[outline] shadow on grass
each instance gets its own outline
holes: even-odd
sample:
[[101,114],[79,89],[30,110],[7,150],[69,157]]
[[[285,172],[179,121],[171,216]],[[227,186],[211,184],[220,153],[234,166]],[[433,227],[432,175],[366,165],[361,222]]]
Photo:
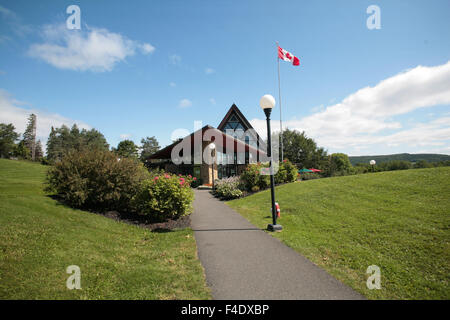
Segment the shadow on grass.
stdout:
[[126,212],[94,210],[90,208],[79,207],[75,208],[67,203],[63,198],[57,195],[46,195],[51,199],[55,200],[57,205],[81,210],[91,213],[100,215],[114,220],[148,229],[153,232],[158,233],[165,233],[190,227],[190,215],[171,219],[163,219],[159,218],[155,215],[143,215],[131,212]]
[[196,232],[213,231],[250,231],[264,231],[264,229],[256,228],[224,228],[222,229],[194,229],[192,230]]

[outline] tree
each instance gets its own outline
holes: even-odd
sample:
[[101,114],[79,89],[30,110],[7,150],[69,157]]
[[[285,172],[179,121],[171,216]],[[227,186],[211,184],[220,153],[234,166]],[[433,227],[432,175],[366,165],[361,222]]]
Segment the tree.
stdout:
[[421,161],[416,162],[414,166],[414,168],[429,168],[433,167],[433,164],[432,164],[425,160],[419,160]]
[[25,144],[25,145],[31,152],[31,158],[34,162],[35,158],[36,138],[36,116],[35,114],[31,114],[28,118],[28,123],[25,131],[23,135],[23,140]]
[[44,155],[41,142],[39,139],[36,144],[35,153],[35,159],[40,160],[44,157]]
[[353,168],[347,155],[343,153],[334,153],[329,156],[329,164],[327,169],[325,173],[329,176],[340,175],[346,175],[352,172]]
[[19,138],[19,134],[15,132],[15,127],[11,124],[7,124],[1,123],[0,126],[0,157],[4,158],[8,158],[12,155],[15,150],[15,141]]
[[19,158],[27,160],[31,159],[31,153],[29,149],[26,146],[23,140],[19,142],[19,143],[15,145],[14,152],[13,151],[14,156]]
[[86,146],[103,150],[108,150],[109,146],[104,136],[98,131],[94,129],[89,130],[83,129],[80,131],[76,125],[73,125],[71,129],[64,125],[59,128],[52,128],[47,142],[47,159],[51,162],[61,159],[64,154],[73,149],[78,150]]
[[83,140],[84,145],[85,145],[97,148],[104,150],[108,150],[109,149],[109,145],[106,140],[103,134],[95,129],[88,130],[84,129],[81,131],[81,135]]
[[138,148],[132,140],[124,140],[120,142],[119,143],[116,150],[117,154],[122,157],[133,157],[137,158],[138,156]]
[[159,144],[157,140],[153,135],[152,137],[148,137],[141,139],[141,145],[142,143],[141,149],[141,153],[140,157],[141,161],[145,162],[146,159],[153,154],[159,150],[160,148]]
[[[283,131],[283,148],[284,158],[288,159],[299,167],[323,169],[327,161],[327,152],[323,148],[319,148],[314,140],[306,136],[305,132],[300,132],[296,130],[291,130],[287,129]],[[277,139],[277,134],[273,139]]]
[[69,143],[70,131],[66,125],[62,125],[61,128],[56,128],[52,127],[49,136],[47,143],[47,158],[51,161],[55,161],[61,159],[65,151],[68,151],[70,142]]

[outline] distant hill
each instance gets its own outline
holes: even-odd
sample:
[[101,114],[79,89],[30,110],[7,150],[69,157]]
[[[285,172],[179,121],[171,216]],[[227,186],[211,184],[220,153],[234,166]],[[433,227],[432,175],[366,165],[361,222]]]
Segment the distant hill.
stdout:
[[425,160],[429,162],[437,162],[450,160],[450,155],[438,154],[416,154],[403,153],[399,154],[386,155],[366,156],[350,156],[349,159],[353,166],[358,163],[362,163],[367,164],[371,160],[375,160],[378,164],[394,160],[404,160],[412,162],[416,162],[421,160]]

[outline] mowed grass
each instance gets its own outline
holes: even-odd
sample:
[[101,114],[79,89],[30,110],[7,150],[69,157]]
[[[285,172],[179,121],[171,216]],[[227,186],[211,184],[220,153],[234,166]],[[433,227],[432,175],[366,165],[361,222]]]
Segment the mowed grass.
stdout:
[[[187,229],[164,233],[153,233],[145,229],[108,219],[99,215],[69,208],[46,196],[43,190],[43,183],[46,167],[33,163],[0,159],[0,299],[210,299],[210,293],[206,285],[203,270],[196,255],[196,245],[192,230]],[[66,273],[66,268],[71,265],[78,265],[81,270],[81,290],[69,290],[66,286],[66,281],[70,275]]]
[[[450,255],[450,167],[442,168],[420,169],[359,175],[298,182],[276,187],[276,199],[281,208],[281,217],[278,221],[283,227],[283,232],[272,234],[342,281],[355,289],[370,299],[449,299]],[[264,191],[248,197],[228,202],[228,204],[257,226],[264,229],[271,222],[270,191]],[[367,277],[366,271],[369,265],[377,265],[381,270],[381,289],[369,290],[366,285]]]

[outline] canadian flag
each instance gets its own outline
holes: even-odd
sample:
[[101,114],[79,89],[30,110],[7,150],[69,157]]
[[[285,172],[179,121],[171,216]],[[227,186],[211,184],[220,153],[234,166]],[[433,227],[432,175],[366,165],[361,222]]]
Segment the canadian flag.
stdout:
[[299,66],[300,64],[300,60],[296,57],[294,55],[278,46],[278,57],[283,60],[286,61],[293,62],[291,63],[295,66]]

